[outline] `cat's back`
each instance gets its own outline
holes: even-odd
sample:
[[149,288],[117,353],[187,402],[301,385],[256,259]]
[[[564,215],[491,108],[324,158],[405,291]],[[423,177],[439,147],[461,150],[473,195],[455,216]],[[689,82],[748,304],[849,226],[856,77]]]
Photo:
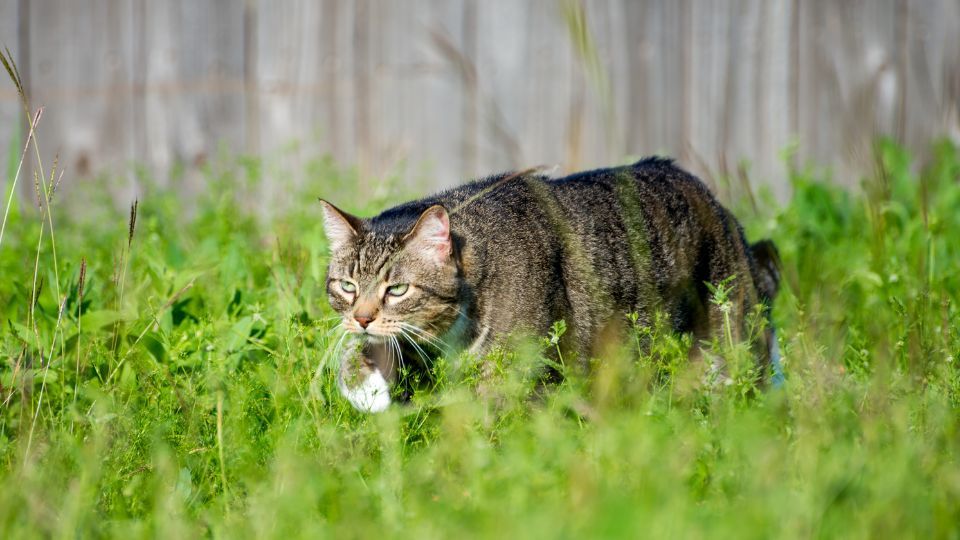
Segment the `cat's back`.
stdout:
[[[506,172],[474,181],[419,199],[400,204],[384,211],[371,219],[371,226],[384,232],[401,232],[408,229],[425,210],[436,205],[443,206],[448,212],[454,232],[463,233],[458,225],[468,222],[475,224],[479,215],[487,215],[512,208],[517,209],[518,205],[509,202],[518,203],[518,195],[522,198],[524,194],[518,191],[523,181],[518,173]],[[544,177],[537,177],[542,181]]]
[[643,204],[668,204],[679,198],[689,199],[696,198],[713,205],[714,198],[707,187],[696,177],[676,165],[671,158],[649,157],[628,165],[590,170],[576,173],[560,178],[553,179],[548,182],[558,199],[569,204],[571,210],[577,213],[603,210],[599,208],[592,208],[584,204],[592,201],[618,205],[624,204],[624,197],[638,196]]
[[422,212],[433,205],[441,205],[448,211],[453,232],[476,246],[495,242],[501,250],[539,250],[561,240],[564,234],[599,235],[616,244],[633,213],[652,227],[651,234],[673,227],[680,232],[693,225],[689,218],[696,213],[700,218],[723,214],[722,208],[702,182],[667,159],[651,157],[629,165],[585,171],[558,178],[550,178],[542,175],[507,172],[471,182],[437,194],[402,204],[385,211],[371,220],[373,226],[385,233],[400,233],[410,228]]

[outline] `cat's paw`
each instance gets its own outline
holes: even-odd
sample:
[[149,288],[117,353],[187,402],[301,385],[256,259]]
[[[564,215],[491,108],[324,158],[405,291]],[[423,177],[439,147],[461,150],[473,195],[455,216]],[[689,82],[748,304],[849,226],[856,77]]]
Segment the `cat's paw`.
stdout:
[[351,382],[355,383],[349,386],[345,380],[341,379],[339,387],[342,395],[359,411],[369,413],[377,413],[385,411],[389,406],[391,402],[389,385],[378,369],[376,369],[362,377],[357,377]]
[[385,345],[361,339],[352,339],[344,349],[341,357],[338,386],[341,393],[357,410],[367,413],[379,413],[387,409],[391,402],[391,382],[395,376],[395,372],[391,370],[392,366],[385,353]]

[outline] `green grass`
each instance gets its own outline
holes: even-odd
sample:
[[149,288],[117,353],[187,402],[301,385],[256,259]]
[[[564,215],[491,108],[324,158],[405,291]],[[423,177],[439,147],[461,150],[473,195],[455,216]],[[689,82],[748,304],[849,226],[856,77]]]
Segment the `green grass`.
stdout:
[[[650,340],[650,353],[603,358],[589,377],[575,372],[541,398],[532,398],[531,374],[543,366],[550,342],[496,354],[498,385],[482,398],[475,393],[475,363],[443,361],[410,403],[377,416],[357,414],[337,394],[327,352],[336,338],[322,286],[326,252],[315,195],[332,195],[348,209],[369,214],[401,196],[386,189],[373,201],[349,192],[350,174],[319,161],[291,211],[262,223],[241,202],[263,168],[256,160],[217,161],[204,172],[209,191],[196,200],[178,199],[173,190],[150,188],[139,203],[135,232],[130,237],[127,218],[91,183],[54,196],[52,221],[21,207],[12,210],[0,256],[0,537],[33,537],[434,537],[517,535],[536,537],[959,537],[960,524],[960,150],[942,143],[925,167],[911,167],[909,155],[889,143],[877,144],[877,171],[855,194],[830,185],[815,171],[795,172],[793,199],[783,208],[765,202],[760,213],[739,210],[751,238],[773,236],[784,260],[784,283],[775,311],[788,379],[783,389],[753,395],[749,373],[717,388],[701,383],[702,366],[687,365],[685,341],[656,328],[638,328],[638,339]],[[81,260],[86,260],[84,294],[79,289]],[[31,318],[35,265],[39,292]],[[55,224],[56,261],[52,250],[50,224]]]

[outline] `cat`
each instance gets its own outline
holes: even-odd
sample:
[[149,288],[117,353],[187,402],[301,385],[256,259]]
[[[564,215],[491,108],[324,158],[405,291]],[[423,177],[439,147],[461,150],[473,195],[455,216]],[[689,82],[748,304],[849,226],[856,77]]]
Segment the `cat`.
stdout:
[[[544,336],[555,321],[564,320],[568,328],[561,346],[583,360],[596,353],[611,329],[626,329],[627,314],[636,313],[640,324],[650,324],[658,311],[666,314],[674,331],[706,339],[721,336],[724,314],[711,300],[710,284],[727,283],[732,338],[739,341],[748,338],[748,313],[759,304],[767,317],[779,283],[779,258],[771,240],[748,244],[736,218],[720,204],[700,180],[665,158],[651,157],[630,165],[588,171],[553,179],[533,171],[500,174],[394,207],[368,219],[353,216],[322,200],[324,228],[331,252],[326,281],[327,296],[333,309],[342,316],[342,327],[355,338],[341,362],[338,379],[341,392],[358,409],[374,413],[388,408],[399,362],[430,360],[424,349],[465,350],[481,356],[511,335]],[[777,343],[771,327],[766,329],[755,348],[762,372],[767,372]]]

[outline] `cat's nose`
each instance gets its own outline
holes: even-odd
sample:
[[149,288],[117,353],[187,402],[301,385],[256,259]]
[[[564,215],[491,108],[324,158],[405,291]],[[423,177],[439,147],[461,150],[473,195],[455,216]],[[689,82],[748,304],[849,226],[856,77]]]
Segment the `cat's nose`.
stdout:
[[369,324],[374,320],[372,317],[360,316],[354,316],[356,322],[362,327],[360,328],[366,329]]

